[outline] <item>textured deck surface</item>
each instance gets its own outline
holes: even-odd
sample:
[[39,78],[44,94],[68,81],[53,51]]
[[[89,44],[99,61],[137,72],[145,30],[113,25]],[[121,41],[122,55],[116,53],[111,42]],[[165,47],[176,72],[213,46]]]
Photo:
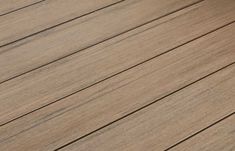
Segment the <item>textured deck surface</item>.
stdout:
[[0,0],[0,151],[164,151],[235,151],[235,0],[230,0]]

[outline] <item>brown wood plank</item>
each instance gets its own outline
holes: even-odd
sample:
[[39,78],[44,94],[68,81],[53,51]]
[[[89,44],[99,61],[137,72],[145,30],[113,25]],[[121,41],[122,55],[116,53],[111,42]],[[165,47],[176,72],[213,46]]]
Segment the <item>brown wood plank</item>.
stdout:
[[[234,113],[233,115],[207,130],[184,142],[171,149],[171,151],[190,151],[188,150],[195,151],[234,151],[235,149],[235,118]],[[231,81],[234,82],[235,82],[235,81]]]
[[1,33],[0,38],[0,46],[4,45],[16,40],[24,37],[51,27],[74,18],[80,16],[109,5],[117,2],[121,2],[123,0],[95,0],[91,1],[85,0],[47,0],[38,4],[21,10],[16,13],[9,14],[0,18],[0,29]]
[[40,2],[43,0],[0,0],[0,16],[2,16],[11,13],[9,12],[13,12],[27,6],[35,4]]
[[[217,31],[186,45],[125,72],[58,102],[34,112],[17,120],[0,127],[0,150],[39,150],[53,150],[61,146],[87,134],[140,108],[178,90],[219,69],[234,61],[235,55],[235,45],[234,41],[235,37],[235,27],[233,24]],[[153,122],[160,125],[158,131],[163,133],[162,128],[169,126],[169,133],[178,129],[176,126],[187,126],[180,129],[185,133],[178,135],[178,130],[174,133],[177,137],[168,136],[162,143],[167,143],[167,139],[172,137],[171,141],[163,146],[169,145],[196,130],[234,110],[234,88],[235,72],[234,67],[220,73],[209,81],[196,86],[192,85],[192,88],[185,90],[177,95],[159,102],[153,108],[155,113],[150,112],[150,116],[144,115],[145,118],[136,120],[131,116],[123,122],[126,126],[115,129],[111,129],[112,136],[104,132],[104,136],[91,139],[90,138],[82,144],[75,144],[75,148],[80,146],[79,150],[115,150],[115,146],[117,150],[123,150],[127,145],[119,141],[134,141],[136,146],[140,145],[142,141],[141,137],[145,132],[145,125],[140,124],[146,120],[148,122],[147,127],[152,125],[151,121],[156,121],[160,120],[161,122]],[[125,130],[130,129],[134,127],[134,131],[129,133],[125,136],[117,134],[123,134]],[[182,120],[183,124],[173,126],[174,123],[184,117],[187,117]],[[155,138],[148,143],[156,143]],[[83,145],[91,145],[91,149]],[[190,131],[185,131],[195,125]],[[221,93],[225,95],[215,95]],[[166,121],[171,117],[171,121]],[[143,111],[137,114],[141,115]],[[114,125],[120,125],[120,121],[119,123]],[[107,128],[106,131],[111,128]],[[108,148],[113,146],[114,148]]]
[[[122,3],[117,4],[112,7],[97,12],[87,16],[42,33],[32,37],[8,46],[0,48],[0,83],[4,81],[49,63],[99,42],[145,23],[153,19],[163,16],[187,5],[194,3],[199,0],[129,0]],[[13,17],[7,16],[0,19],[0,30],[1,32],[0,37],[0,42],[12,40],[37,31],[55,24],[61,21],[92,10],[112,2],[116,2],[117,0],[90,1],[86,0],[69,0],[61,2],[61,0],[51,0],[44,4],[42,3],[40,7],[37,4],[36,8],[30,7],[22,12],[22,18],[19,12]],[[48,11],[52,12],[55,11],[54,13],[49,13]],[[74,7],[70,7],[71,4]],[[64,10],[67,13],[63,13]],[[35,17],[36,14],[39,17]]]
[[[223,5],[223,0],[210,0],[207,4],[192,10],[185,14],[158,25],[154,26],[150,29],[121,41],[115,41],[109,45],[102,48],[95,47],[88,50],[59,61],[46,67],[40,69],[36,71],[7,82],[0,85],[0,124],[4,124],[16,118],[56,101],[89,87],[96,83],[114,75],[147,60],[155,56],[165,52],[179,45],[183,44],[216,28],[234,19],[235,16],[231,15],[235,10],[233,5]],[[231,62],[233,55],[232,53],[222,62],[218,61],[218,65],[214,66],[216,69]],[[211,6],[216,10],[211,13],[206,13]]]
[[[234,112],[235,102],[234,103],[235,95],[235,65],[226,69],[213,75],[207,79],[205,79],[161,101],[130,116],[125,119],[114,124],[85,138],[60,150],[63,151],[90,151],[94,150],[99,151],[134,151],[141,151],[145,150],[152,151],[162,151],[172,144],[196,132],[230,114]],[[200,149],[193,150],[191,147],[187,149],[191,151],[199,151]],[[186,148],[182,148],[180,151],[184,150]],[[213,141],[213,138],[209,139]]]

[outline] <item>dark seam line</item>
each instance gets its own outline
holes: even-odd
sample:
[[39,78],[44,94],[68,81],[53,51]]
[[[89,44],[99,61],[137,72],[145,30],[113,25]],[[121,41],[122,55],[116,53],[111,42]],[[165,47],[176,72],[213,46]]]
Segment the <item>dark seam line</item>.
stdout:
[[9,42],[0,46],[0,48],[4,47],[6,46],[17,42],[28,38],[34,36],[38,34],[54,28],[67,23],[72,21],[83,17],[91,14],[96,12],[107,8],[122,2],[123,2],[127,0],[120,0],[120,1],[113,3],[103,7],[90,12],[74,18],[68,20],[52,26],[42,30],[26,36],[22,38],[15,40],[11,42]]
[[[196,2],[189,5],[183,7],[179,9],[167,14],[160,17],[154,19],[143,24],[139,25],[135,27],[120,33],[111,37],[105,39],[101,41],[86,47],[69,54],[54,60],[43,65],[39,66],[38,67],[25,72],[20,74],[7,79],[1,82],[0,83],[1,84],[2,84],[6,82],[21,76],[36,70],[48,65],[49,65],[60,60],[71,56],[77,53],[85,50],[100,44],[104,42],[114,38],[131,31],[136,29],[140,27],[151,23],[157,20],[172,14],[177,12],[194,5],[203,1],[204,1],[206,0],[202,0],[197,2]],[[50,29],[45,29],[48,30]],[[114,5],[113,3],[112,5]],[[1,49],[1,45],[0,47]]]
[[223,121],[232,116],[235,114],[235,112],[232,113],[226,116],[212,124],[204,128],[190,136],[186,138],[171,146],[165,150],[163,151],[168,151],[184,142],[191,139],[192,138],[197,135],[205,131],[206,131],[206,130],[211,128],[217,124],[218,124]]
[[103,79],[92,84],[79,90],[72,93],[63,97],[52,102],[38,108],[27,113],[13,119],[6,122],[2,124],[0,124],[0,128],[1,127],[14,121],[25,116],[37,111],[43,108],[60,101],[75,94],[80,92],[93,86],[107,80],[124,72],[138,66],[147,62],[153,59],[168,53],[172,51],[189,43],[205,36],[216,31],[225,27],[235,22],[234,20],[233,22],[231,22],[218,28],[211,31],[198,37],[191,40],[182,44],[171,49],[162,53],[152,57],[146,60],[135,65],[121,71],[115,74]]
[[122,117],[115,120],[97,129],[74,140],[56,149],[53,151],[57,151],[66,147],[76,142],[81,140],[82,139],[91,135],[94,133],[95,133],[113,124],[126,118],[131,115],[136,113],[156,103],[157,102],[161,101],[161,100],[166,98],[186,88],[206,78],[226,68],[235,64],[235,62],[231,63],[211,73],[189,84],[187,84],[187,85],[180,88],[179,89],[172,92],[152,102],[146,105],[145,105],[142,107],[127,114]]
[[41,3],[47,0],[42,0],[37,2],[21,7],[22,8],[18,8],[14,10],[1,14],[0,13],[0,17],[4,16],[5,15],[9,15],[7,14],[13,13],[17,11],[19,11],[28,7]]
[[[25,74],[29,73],[36,70],[48,65],[49,65],[60,60],[68,57],[73,55],[77,53],[85,50],[97,45],[114,38],[131,31],[136,29],[140,27],[148,24],[162,18],[177,12],[182,10],[186,8],[194,5],[203,1],[205,0],[201,0],[201,1],[196,2],[179,9],[165,15],[155,19],[147,22],[143,24],[137,26],[133,28],[120,33],[116,35],[109,38],[103,40],[99,42],[86,47],[72,53],[59,58],[45,64],[37,67],[38,68],[35,68],[20,74],[7,79],[1,82],[0,83],[1,84],[5,83],[6,82],[21,76]],[[3,47],[5,46],[0,46],[0,48]],[[121,2],[116,2],[119,3]],[[112,5],[114,5],[113,3]],[[21,40],[20,38],[19,40]]]

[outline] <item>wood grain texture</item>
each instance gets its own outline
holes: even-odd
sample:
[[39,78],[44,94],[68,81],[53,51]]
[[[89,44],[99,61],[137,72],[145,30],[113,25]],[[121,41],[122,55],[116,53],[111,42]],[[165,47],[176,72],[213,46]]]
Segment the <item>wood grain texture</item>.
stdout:
[[[62,25],[42,33],[8,46],[0,48],[0,83],[7,80],[41,66],[78,51],[103,41],[121,33],[136,27],[156,18],[158,18],[197,1],[198,0],[167,0],[169,1],[161,0],[129,0],[121,3],[73,21],[69,23]],[[34,20],[30,21],[25,21],[33,17],[27,14],[29,13],[25,10],[24,16],[29,16],[27,17],[19,17],[16,13],[16,17],[12,17],[12,19],[8,16],[5,18],[0,19],[0,25],[1,37],[7,41],[12,41],[12,38],[22,37],[23,34],[36,32],[34,30],[42,29],[44,25],[48,26],[57,23],[59,19],[55,20],[50,18],[62,17],[59,20],[65,20],[65,13],[61,10],[57,8],[55,11],[49,4],[41,4],[36,11],[33,7],[28,8],[30,12],[34,13],[38,11],[41,13],[33,15],[41,15],[41,19],[33,16]],[[54,9],[58,5],[63,8],[66,13],[68,14],[73,12],[72,16],[84,13],[91,9],[98,8],[97,4],[93,1],[81,0],[71,0],[61,3],[60,0],[54,0],[50,2]],[[44,17],[47,12],[47,9],[55,12],[60,11],[58,15],[53,14],[50,16]],[[109,2],[114,2],[114,0],[107,0],[103,1],[96,1],[103,5]],[[64,5],[74,5],[68,12]],[[75,5],[78,3],[82,5]],[[75,10],[78,13],[74,13]],[[41,9],[46,9],[42,11]]]
[[[223,1],[213,1],[204,6],[190,11],[184,15],[175,18],[163,24],[157,25],[150,29],[128,38],[119,42],[116,41],[109,46],[105,46],[101,49],[95,47],[59,61],[48,66],[0,85],[0,124],[3,124],[13,119],[37,109],[90,86],[99,81],[123,71],[138,64],[177,46],[189,41],[210,31],[230,21],[235,17],[228,13],[218,13],[200,16],[201,13],[207,12],[208,7],[214,6],[218,6],[217,10],[223,9],[221,12],[227,12],[226,7],[219,3]],[[223,66],[232,61],[233,54],[231,54],[222,62],[218,61],[219,65],[214,67],[217,68]],[[222,18],[227,16],[226,20]]]
[[13,13],[6,16],[2,16],[0,19],[0,29],[1,33],[0,38],[0,46],[4,45],[16,40],[32,34],[61,23],[74,18],[80,16],[109,5],[113,3],[121,1],[122,0],[95,0],[91,1],[83,0],[47,0],[40,3],[32,6],[21,10],[16,13]]
[[[164,55],[136,67],[90,88],[80,92],[61,101],[41,109],[1,127],[0,130],[0,149],[21,150],[25,151],[30,150],[53,150],[61,146],[87,134],[138,109],[179,89],[221,68],[234,61],[235,54],[234,49],[235,27],[233,24],[217,31]],[[202,127],[211,122],[234,110],[234,83],[234,67],[223,73],[218,75],[226,77],[231,80],[226,82],[226,89],[217,89],[226,95],[211,97],[216,94],[209,90],[215,87],[220,78],[213,79],[212,82],[207,83],[202,86],[197,86],[179,95],[179,100],[174,97],[173,108],[168,108],[169,104],[164,105],[158,104],[156,105],[164,108],[160,110],[164,113],[153,113],[163,120],[169,119],[164,117],[165,113],[171,109],[182,107],[174,112],[168,112],[173,115],[188,114],[194,114],[191,109],[195,109],[195,118],[189,119],[195,120],[193,124],[205,115],[200,113],[201,116],[196,117],[204,108],[208,112],[212,112],[216,111],[215,114],[209,114],[208,117],[198,124],[191,132]],[[111,138],[98,139],[90,144],[97,145],[97,150],[108,149],[107,147],[115,146],[115,140],[121,141],[123,135],[120,135],[115,139],[109,143],[102,143],[103,140],[106,141]],[[176,137],[169,144],[191,133],[185,131],[185,133]],[[135,135],[143,135],[145,129],[143,127],[135,131]],[[205,87],[209,94],[201,93]],[[200,97],[205,99],[194,100],[190,99]],[[82,144],[80,149],[85,149],[89,150],[89,146],[83,148]],[[154,118],[156,116],[150,116],[144,119]],[[137,127],[142,121],[139,122],[133,127]],[[186,128],[192,127],[190,122]],[[174,102],[179,104],[174,108]],[[225,78],[221,78],[221,82],[225,81]],[[172,129],[172,122],[168,124]],[[123,147],[120,142],[117,146]],[[189,100],[193,102],[186,104]],[[189,115],[186,121],[192,116]],[[215,106],[210,106],[216,102]],[[126,139],[131,138],[135,137],[127,137]],[[119,135],[121,131],[117,131]],[[34,136],[32,140],[30,136]],[[90,150],[94,150],[93,146]],[[210,86],[207,89],[206,85]],[[194,95],[193,90],[195,90],[195,95]],[[191,97],[184,97],[189,95]],[[168,100],[163,102],[170,102]],[[208,100],[207,102],[202,100]],[[139,141],[138,139],[133,141]]]
[[[233,66],[215,74],[177,93],[172,95],[167,98],[124,119],[98,132],[64,148],[60,151],[94,151],[92,150],[101,151],[141,151],[145,150],[152,151],[162,151],[179,140],[183,139],[226,116],[234,111],[235,107],[234,96],[235,98],[235,64]],[[191,151],[199,151],[200,149],[187,148]],[[232,125],[234,128],[234,122],[230,127],[226,129],[230,132]],[[216,139],[216,137],[213,138],[209,137],[210,140]],[[215,144],[210,146],[216,146],[220,144]],[[230,139],[230,145],[235,146],[232,144]],[[186,148],[182,148],[180,151],[184,150]],[[232,137],[234,141],[234,133]],[[201,149],[205,151],[207,150]]]
[[[235,150],[235,117],[233,113],[233,115],[207,130],[201,133],[187,141],[186,141],[170,150],[173,151],[186,151],[190,150],[201,151],[231,151]],[[235,81],[231,81],[234,82],[235,82]]]
[[27,6],[37,3],[43,0],[0,0],[0,16],[2,16],[11,12],[13,12]]

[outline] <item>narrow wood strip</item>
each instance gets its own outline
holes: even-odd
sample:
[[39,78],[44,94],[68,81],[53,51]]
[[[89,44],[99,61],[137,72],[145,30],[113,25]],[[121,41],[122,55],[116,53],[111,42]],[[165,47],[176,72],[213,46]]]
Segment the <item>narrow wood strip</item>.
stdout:
[[1,31],[0,42],[0,47],[2,47],[12,43],[13,42],[28,36],[33,35],[48,28],[61,24],[74,19],[74,18],[78,18],[95,10],[99,10],[110,5],[125,1],[123,0],[101,0],[103,1],[97,0],[93,1],[79,0],[46,0],[39,4],[24,9],[15,13],[4,16],[0,18],[0,27]]
[[0,0],[0,16],[3,16],[16,11],[39,3],[45,0]]
[[[154,19],[157,19],[195,2],[197,0],[171,0],[167,1],[163,0],[158,1],[154,0],[129,0],[107,9],[100,11],[79,19],[42,33],[38,35],[11,45],[7,47],[0,48],[0,70],[0,83],[8,80],[23,74],[51,63],[64,57],[70,55],[88,47],[98,44],[104,41],[136,27]],[[6,23],[6,28],[10,31],[9,23]],[[11,30],[15,35],[17,30]],[[86,0],[85,4],[91,2]],[[24,28],[28,28],[31,26],[24,26]],[[119,22],[124,19],[126,21]],[[75,0],[77,4],[79,1]],[[45,19],[44,15],[42,19]],[[24,22],[25,25],[28,22]]]
[[[86,151],[90,150],[103,151],[121,151],[119,150],[128,151],[133,151],[131,150],[140,151],[147,150],[152,151],[159,150],[165,150],[168,146],[189,135],[205,127],[231,113],[234,111],[235,101],[234,103],[235,95],[235,65],[226,69],[213,75],[207,79],[201,81],[177,93],[172,95],[157,103],[136,113],[89,136],[72,144],[56,150],[67,151]],[[184,150],[186,148],[182,147],[180,151]],[[192,148],[188,148],[188,150],[193,150]]]
[[196,150],[211,151],[231,151],[235,150],[235,143],[234,145],[235,139],[235,117],[233,112],[232,116],[231,116],[203,132],[184,142],[169,150],[174,151],[184,151],[193,150],[198,151]]
[[[53,150],[70,142],[84,137],[91,132],[128,115],[143,107],[167,96],[219,70],[228,64],[234,61],[235,54],[234,50],[235,28],[234,24],[206,36],[175,50],[136,67],[90,88],[80,92],[61,101],[50,105],[1,127],[0,130],[0,149],[21,150]],[[202,91],[206,89],[210,92],[215,92],[210,90],[220,82],[219,77],[209,83],[205,83],[210,87],[201,86],[194,87],[189,91],[192,97],[185,97],[186,92],[179,93],[181,97],[174,103],[179,103],[176,107],[168,108],[170,104],[165,105],[157,104],[157,106],[166,106],[160,110],[165,112],[153,115],[162,115],[158,117],[167,120],[163,115],[169,111],[169,114],[178,115],[176,112],[171,111],[181,105],[180,114],[186,112],[188,107],[200,113],[206,108],[212,113],[217,112],[208,117],[220,117],[234,109],[233,104],[234,91],[230,92],[229,88],[233,88],[235,83],[233,81],[235,72],[234,67],[223,74],[218,74],[221,76],[225,75],[229,79],[226,83],[230,84],[228,89],[224,92],[220,92],[226,95],[213,97],[214,93],[205,95]],[[204,99],[195,100],[195,99],[210,96],[207,101],[203,101]],[[143,135],[142,128],[137,130],[141,133],[134,132],[138,135]],[[187,117],[191,119],[200,120],[191,116]],[[220,100],[224,100],[212,106],[211,105]],[[115,141],[120,139],[114,139],[112,143],[115,147]],[[206,103],[202,107],[200,101]],[[94,141],[94,145],[97,145],[99,141]],[[193,98],[192,103],[186,103]],[[134,127],[140,124],[134,123]],[[161,124],[163,127],[169,124]],[[119,130],[117,134],[123,134]],[[109,144],[105,138],[105,144]],[[207,118],[205,121],[211,122]],[[126,137],[131,139],[136,137]],[[103,138],[98,140],[103,142]],[[122,143],[117,145],[121,147]],[[176,141],[181,138],[177,137]],[[222,81],[226,81],[223,77]],[[164,104],[170,100],[166,100]],[[131,119],[128,118],[125,122]],[[199,126],[203,125],[200,122]],[[122,148],[117,149],[122,151]]]
[[[105,45],[101,48],[94,47],[88,50],[59,61],[46,67],[2,84],[0,86],[0,124],[2,125],[26,114],[60,100],[85,89],[95,84],[118,74],[159,55],[173,50],[174,48],[189,42],[202,35],[212,31],[235,17],[234,15],[231,16],[230,12],[234,13],[235,9],[230,9],[232,5],[221,5],[224,4],[222,0],[210,0],[206,5],[190,11],[184,15],[172,19],[165,23],[154,26],[150,29],[143,32],[120,41],[116,40],[112,41],[110,45]],[[214,13],[208,13],[208,7],[215,9]],[[223,65],[230,62],[231,54]],[[204,14],[202,18],[201,14]]]

